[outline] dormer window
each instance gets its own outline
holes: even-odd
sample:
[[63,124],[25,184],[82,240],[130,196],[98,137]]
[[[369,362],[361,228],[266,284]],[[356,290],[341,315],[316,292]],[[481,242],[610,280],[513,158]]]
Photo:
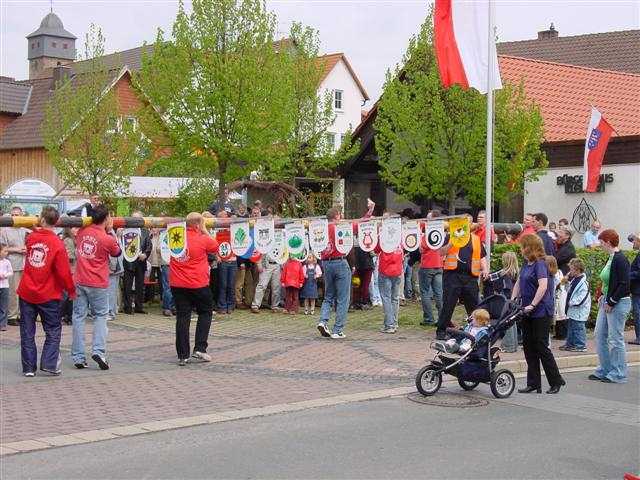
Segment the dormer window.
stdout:
[[66,49],[64,50],[68,49],[68,45],[67,43],[63,43],[63,49]]
[[52,42],[52,47],[55,48],[57,47],[57,42]]

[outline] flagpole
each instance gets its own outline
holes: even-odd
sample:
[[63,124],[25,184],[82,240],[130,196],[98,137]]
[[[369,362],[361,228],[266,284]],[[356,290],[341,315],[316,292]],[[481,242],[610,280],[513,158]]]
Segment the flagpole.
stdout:
[[485,208],[486,212],[485,246],[487,257],[487,262],[490,262],[492,234],[492,184],[493,162],[493,130],[494,124],[493,99],[494,95],[493,88],[493,74],[495,67],[494,62],[495,58],[494,51],[494,18],[493,0],[488,0],[488,59],[487,82],[487,128],[486,151],[486,204]]

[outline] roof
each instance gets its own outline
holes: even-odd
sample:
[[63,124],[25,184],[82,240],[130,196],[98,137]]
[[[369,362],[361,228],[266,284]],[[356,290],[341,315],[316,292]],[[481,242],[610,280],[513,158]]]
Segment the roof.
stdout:
[[584,140],[592,106],[597,107],[615,130],[614,136],[629,136],[640,135],[640,75],[514,57],[501,55],[499,61],[501,74],[503,81],[517,84],[523,79],[526,96],[540,107],[544,123],[544,134],[546,142],[554,142],[576,140]]
[[497,44],[498,54],[581,66],[608,70],[621,71],[631,73],[640,73],[640,29],[581,35],[507,42]]
[[42,35],[47,35],[65,38],[76,39],[76,36],[64,29],[63,23],[55,13],[51,12],[44,17],[38,29],[27,36],[26,38],[30,38]]
[[0,81],[0,113],[18,114],[21,115],[26,112],[32,88],[30,85],[18,83],[13,81]]
[[344,53],[340,52],[338,53],[328,54],[323,56],[319,56],[316,60],[323,69],[323,71],[320,82],[324,81],[330,73],[340,61],[343,61],[346,67],[350,73],[366,101],[370,99],[362,83],[359,79],[346,57]]

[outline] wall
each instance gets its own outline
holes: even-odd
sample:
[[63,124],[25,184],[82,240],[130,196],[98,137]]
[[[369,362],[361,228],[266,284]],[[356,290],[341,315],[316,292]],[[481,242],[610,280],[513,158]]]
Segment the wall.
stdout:
[[62,186],[54,169],[47,156],[46,151],[42,148],[35,148],[31,149],[7,150],[0,151],[0,194],[17,181],[28,178],[40,180],[50,185],[57,190]]
[[[536,182],[527,182],[525,186],[524,208],[525,212],[545,212],[552,222],[564,217],[572,223],[574,219],[574,212],[584,198],[589,205],[593,207],[598,218],[602,223],[604,228],[614,228],[624,240],[631,233],[640,231],[640,163],[621,165],[605,165],[602,169],[602,174],[613,174],[613,182],[605,185],[605,193],[595,193],[566,194],[563,185],[557,185],[557,176],[570,175],[582,175],[584,170],[580,167],[551,168]],[[577,232],[573,242],[580,246],[583,236]]]
[[340,60],[321,84],[319,90],[321,95],[325,95],[327,91],[331,92],[335,89],[343,91],[343,111],[336,111],[336,118],[333,125],[330,129],[330,133],[337,133],[342,135],[349,130],[353,131],[360,124],[361,118],[362,103],[364,99],[361,92],[345,64],[343,60]]

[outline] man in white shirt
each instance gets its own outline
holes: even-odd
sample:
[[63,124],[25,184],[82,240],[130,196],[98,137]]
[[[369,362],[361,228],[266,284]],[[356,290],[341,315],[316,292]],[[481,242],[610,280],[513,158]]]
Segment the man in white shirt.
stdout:
[[598,220],[594,220],[592,224],[591,229],[586,232],[583,237],[583,246],[586,248],[594,248],[599,247],[600,243],[598,239],[599,232],[601,228],[601,224]]

